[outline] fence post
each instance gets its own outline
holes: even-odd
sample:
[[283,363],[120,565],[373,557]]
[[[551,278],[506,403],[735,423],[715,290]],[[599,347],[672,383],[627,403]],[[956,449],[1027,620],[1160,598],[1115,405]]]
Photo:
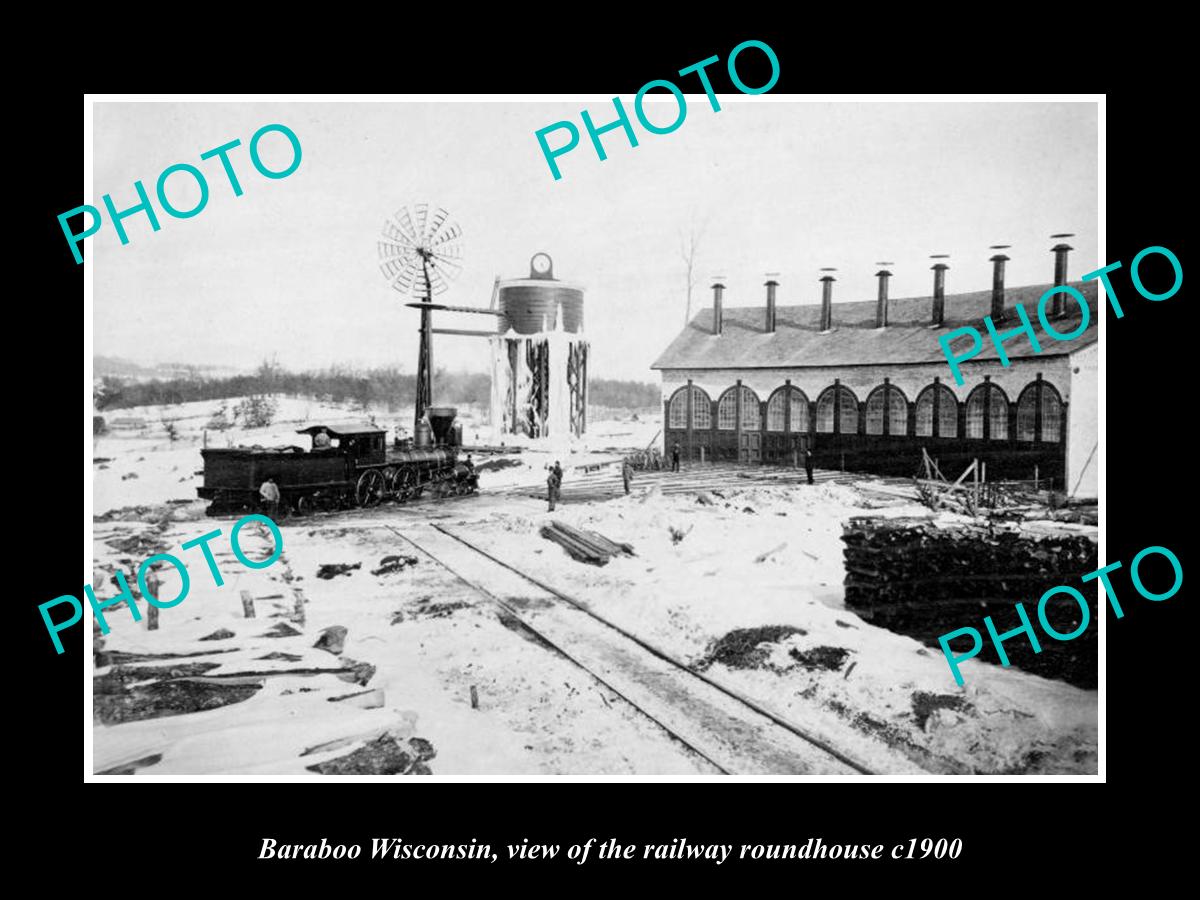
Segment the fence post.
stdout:
[[[153,604],[147,603],[147,614],[146,618],[147,626],[147,630],[158,630],[159,624],[159,608]],[[157,599],[161,583],[156,574],[152,570],[147,573],[146,582],[147,592]]]

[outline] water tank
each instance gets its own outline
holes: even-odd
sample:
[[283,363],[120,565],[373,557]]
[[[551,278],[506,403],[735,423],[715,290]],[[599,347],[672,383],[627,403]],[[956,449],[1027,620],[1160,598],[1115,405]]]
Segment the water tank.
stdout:
[[583,291],[581,287],[554,278],[551,258],[547,254],[539,252],[531,259],[530,277],[526,279],[501,280],[498,289],[499,308],[505,315],[506,321],[501,323],[501,330],[511,329],[520,334],[530,334],[553,330],[556,322],[559,330],[570,333],[582,332],[583,326]]

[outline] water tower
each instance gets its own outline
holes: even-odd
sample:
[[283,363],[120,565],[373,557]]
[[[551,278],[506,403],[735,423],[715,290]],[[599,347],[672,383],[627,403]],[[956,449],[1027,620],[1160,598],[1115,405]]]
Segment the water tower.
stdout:
[[492,369],[491,419],[500,434],[524,434],[532,438],[578,436],[586,431],[588,344],[583,334],[583,288],[554,278],[552,259],[541,251],[532,256],[528,278],[497,280],[493,304],[500,316],[498,333],[490,338]]

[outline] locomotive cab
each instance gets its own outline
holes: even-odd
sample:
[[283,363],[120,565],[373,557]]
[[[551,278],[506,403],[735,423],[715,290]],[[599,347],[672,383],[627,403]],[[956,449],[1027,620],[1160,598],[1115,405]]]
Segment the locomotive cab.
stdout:
[[297,431],[298,434],[308,434],[312,440],[311,452],[322,454],[336,453],[348,457],[356,468],[382,464],[386,461],[385,430],[369,425],[350,424],[348,425],[314,425]]

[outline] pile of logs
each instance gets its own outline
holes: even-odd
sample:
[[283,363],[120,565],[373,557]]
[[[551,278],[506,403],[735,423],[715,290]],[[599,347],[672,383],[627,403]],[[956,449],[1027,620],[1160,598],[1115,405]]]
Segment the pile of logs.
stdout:
[[[1097,686],[1097,617],[1095,584],[1082,584],[1079,577],[1098,568],[1096,543],[1089,535],[1036,535],[988,524],[939,527],[928,519],[851,518],[844,529],[845,604],[869,622],[915,638],[940,652],[937,637],[963,627],[974,627],[984,635],[984,649],[977,658],[999,664],[982,619],[990,614],[999,634],[1021,625],[1013,604],[1021,601],[1037,632],[1043,652],[1035,654],[1024,634],[1004,642],[1011,664],[1047,677],[1059,678],[1082,687]],[[1092,619],[1085,633],[1068,642],[1052,640],[1037,626],[1036,605],[1045,591],[1059,585],[1072,585],[1088,599]],[[1080,625],[1081,611],[1068,595],[1061,595],[1052,600],[1046,615],[1057,631],[1068,634]],[[970,647],[970,639],[963,637],[961,653]]]
[[611,557],[620,554],[634,556],[633,547],[627,543],[617,543],[595,532],[580,530],[554,519],[550,524],[542,526],[540,532],[541,536],[560,545],[576,560],[599,566],[606,565]]

